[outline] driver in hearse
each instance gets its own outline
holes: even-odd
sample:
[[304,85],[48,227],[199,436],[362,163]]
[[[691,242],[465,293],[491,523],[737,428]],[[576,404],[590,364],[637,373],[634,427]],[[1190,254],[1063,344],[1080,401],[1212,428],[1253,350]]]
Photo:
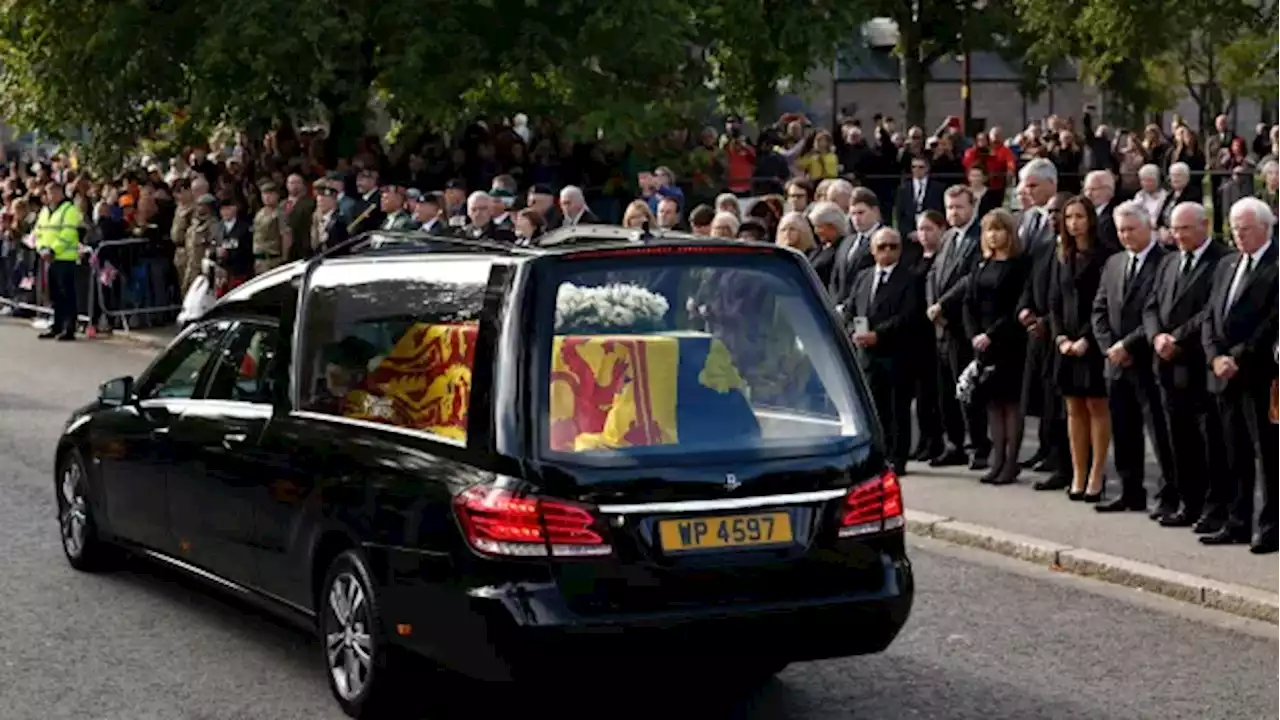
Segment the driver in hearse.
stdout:
[[349,393],[359,387],[368,371],[367,365],[370,359],[375,356],[376,350],[371,344],[357,337],[347,337],[340,341],[326,345],[321,352],[324,364],[324,376],[318,381],[314,396],[308,406],[318,412],[342,415],[345,402]]

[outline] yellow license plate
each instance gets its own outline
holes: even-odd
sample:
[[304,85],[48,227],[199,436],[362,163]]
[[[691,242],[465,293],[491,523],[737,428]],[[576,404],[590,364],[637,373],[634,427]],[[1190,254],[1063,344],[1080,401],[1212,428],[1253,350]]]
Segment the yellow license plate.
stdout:
[[785,512],[777,512],[747,515],[692,518],[660,521],[659,532],[662,548],[669,552],[694,550],[745,547],[786,543],[793,541],[793,532],[789,514]]

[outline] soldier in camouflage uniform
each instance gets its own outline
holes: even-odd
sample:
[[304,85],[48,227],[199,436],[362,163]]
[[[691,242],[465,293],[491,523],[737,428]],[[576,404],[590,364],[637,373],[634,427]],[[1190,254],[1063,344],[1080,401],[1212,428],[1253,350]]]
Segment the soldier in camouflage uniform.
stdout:
[[170,231],[170,238],[175,250],[173,261],[179,275],[178,281],[181,286],[184,277],[182,274],[187,264],[185,241],[188,229],[196,211],[196,204],[189,184],[184,180],[179,180],[174,184],[175,198],[178,201]]
[[215,232],[218,219],[214,214],[219,202],[213,195],[205,194],[199,198],[186,230],[183,244],[184,248],[184,263],[182,267],[182,291],[183,297],[202,272],[202,263],[207,254],[216,242]]
[[280,188],[273,182],[263,182],[260,188],[263,206],[257,213],[254,219],[252,231],[255,276],[265,273],[283,264],[283,228],[284,218],[280,204]]

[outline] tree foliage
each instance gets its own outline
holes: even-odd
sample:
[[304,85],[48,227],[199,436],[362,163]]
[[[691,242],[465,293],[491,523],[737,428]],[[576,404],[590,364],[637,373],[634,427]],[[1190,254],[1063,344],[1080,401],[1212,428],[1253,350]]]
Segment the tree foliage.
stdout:
[[802,77],[815,63],[830,61],[838,38],[851,34],[859,20],[838,0],[736,2],[732,0],[649,0],[643,3],[602,3],[595,0],[225,0],[212,4],[185,0],[5,0],[0,17],[0,113],[18,126],[50,132],[87,128],[99,158],[130,152],[140,138],[174,137],[173,113],[182,112],[185,133],[223,123],[258,129],[276,120],[324,120],[336,125],[331,134],[359,134],[373,96],[397,124],[444,129],[479,116],[501,116],[516,112],[557,118],[570,132],[594,135],[599,129],[621,140],[650,135],[677,119],[704,114],[713,85],[731,110],[752,112],[779,79]]
[[1224,110],[1227,95],[1233,94],[1275,104],[1276,70],[1275,28],[1277,20],[1275,0],[1074,0],[1065,6],[1057,0],[1015,0],[1020,16],[1037,37],[1032,51],[1042,56],[1070,56],[1078,59],[1085,79],[1125,96],[1125,103],[1137,113],[1164,111],[1174,103],[1173,90],[1183,87],[1200,106],[1202,119]]

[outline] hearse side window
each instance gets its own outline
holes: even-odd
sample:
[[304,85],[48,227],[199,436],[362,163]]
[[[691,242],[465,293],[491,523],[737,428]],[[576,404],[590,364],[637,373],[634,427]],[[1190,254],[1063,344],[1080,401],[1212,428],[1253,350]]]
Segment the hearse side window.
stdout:
[[319,267],[312,277],[303,317],[302,366],[298,370],[302,410],[391,425],[465,442],[476,336],[491,264],[488,260],[417,259],[373,262],[334,261]]
[[201,325],[191,331],[157,362],[143,382],[138,393],[139,399],[192,399],[197,391],[202,372],[214,355],[224,334],[230,326],[230,322],[220,321]]
[[278,333],[275,327],[250,324],[239,324],[235,330],[230,341],[224,344],[211,378],[205,398],[212,400],[224,400],[262,404],[271,404],[273,400],[272,383],[272,364],[275,359]]

